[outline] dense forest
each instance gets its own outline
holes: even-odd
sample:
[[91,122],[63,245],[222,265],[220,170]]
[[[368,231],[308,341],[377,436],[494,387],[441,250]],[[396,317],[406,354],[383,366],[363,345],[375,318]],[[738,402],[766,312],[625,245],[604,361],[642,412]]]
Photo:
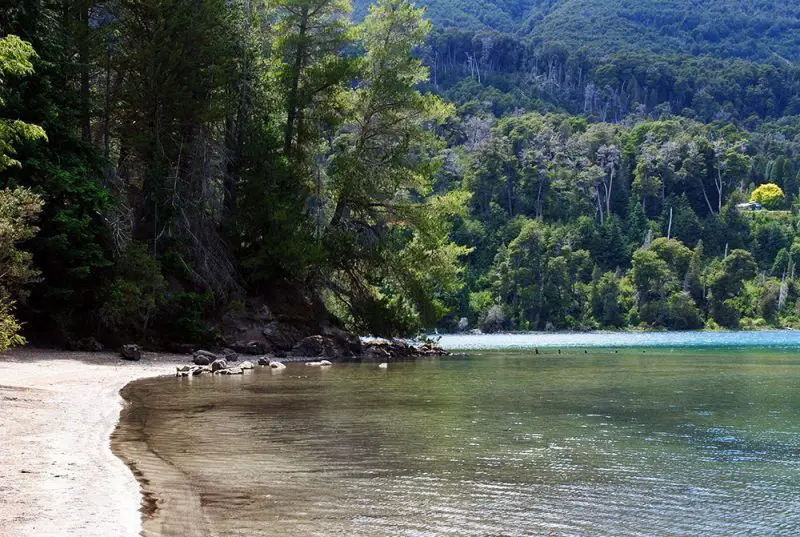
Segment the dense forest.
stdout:
[[156,0],[20,0],[0,14],[0,252],[0,346],[18,343],[21,320],[27,336],[62,345],[91,335],[111,345],[130,340],[154,343],[214,341],[218,320],[251,300],[290,288],[317,297],[326,311],[354,332],[408,336],[426,328],[505,330],[794,326],[800,324],[800,286],[795,282],[800,176],[800,8],[790,3],[741,0],[688,1],[452,0],[370,2],[339,0]]

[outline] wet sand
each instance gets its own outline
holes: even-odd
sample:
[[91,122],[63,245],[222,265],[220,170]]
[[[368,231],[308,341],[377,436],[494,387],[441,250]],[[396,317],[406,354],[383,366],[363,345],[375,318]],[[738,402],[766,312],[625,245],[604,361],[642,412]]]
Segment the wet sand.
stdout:
[[109,438],[117,424],[124,403],[118,391],[135,379],[173,374],[175,363],[186,363],[186,357],[165,355],[148,355],[140,362],[125,362],[112,353],[74,353],[23,349],[0,356],[0,537],[136,537],[142,532],[142,498],[140,486],[130,469],[112,453]]

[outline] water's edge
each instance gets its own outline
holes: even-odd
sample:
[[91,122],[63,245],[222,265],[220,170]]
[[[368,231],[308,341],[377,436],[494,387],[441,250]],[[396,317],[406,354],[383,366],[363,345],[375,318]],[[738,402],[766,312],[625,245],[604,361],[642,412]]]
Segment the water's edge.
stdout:
[[136,395],[137,380],[126,385],[119,393],[124,402],[117,425],[110,438],[112,452],[126,464],[140,485],[142,530],[142,537],[201,537],[213,535],[203,513],[200,495],[194,490],[188,477],[168,460],[154,451],[148,442],[145,431],[148,411],[144,403]]

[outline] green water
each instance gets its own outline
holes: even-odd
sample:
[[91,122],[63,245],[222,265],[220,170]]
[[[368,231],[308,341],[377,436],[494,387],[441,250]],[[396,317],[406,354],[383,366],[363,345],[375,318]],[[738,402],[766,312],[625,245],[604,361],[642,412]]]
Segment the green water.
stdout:
[[789,352],[723,351],[642,352],[638,351],[566,354],[497,351],[446,360],[392,365],[386,371],[367,365],[338,365],[327,371],[296,365],[277,375],[267,368],[242,377],[150,380],[136,383],[128,390],[152,450],[184,473],[200,495],[210,535],[416,537],[453,536],[696,536],[729,535],[792,536],[800,534],[800,356]]

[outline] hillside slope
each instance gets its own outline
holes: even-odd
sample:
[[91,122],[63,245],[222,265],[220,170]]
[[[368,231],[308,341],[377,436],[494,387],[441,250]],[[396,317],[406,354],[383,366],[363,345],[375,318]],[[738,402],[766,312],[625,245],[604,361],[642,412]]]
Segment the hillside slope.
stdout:
[[[662,55],[686,54],[697,55],[706,54],[724,58],[737,58],[761,61],[800,61],[800,2],[744,0],[418,0],[417,4],[427,8],[427,15],[438,28],[455,28],[463,30],[488,30],[530,37],[539,42],[553,41],[577,48],[588,46],[593,53],[646,52]],[[355,0],[356,16],[363,16],[370,0]]]

